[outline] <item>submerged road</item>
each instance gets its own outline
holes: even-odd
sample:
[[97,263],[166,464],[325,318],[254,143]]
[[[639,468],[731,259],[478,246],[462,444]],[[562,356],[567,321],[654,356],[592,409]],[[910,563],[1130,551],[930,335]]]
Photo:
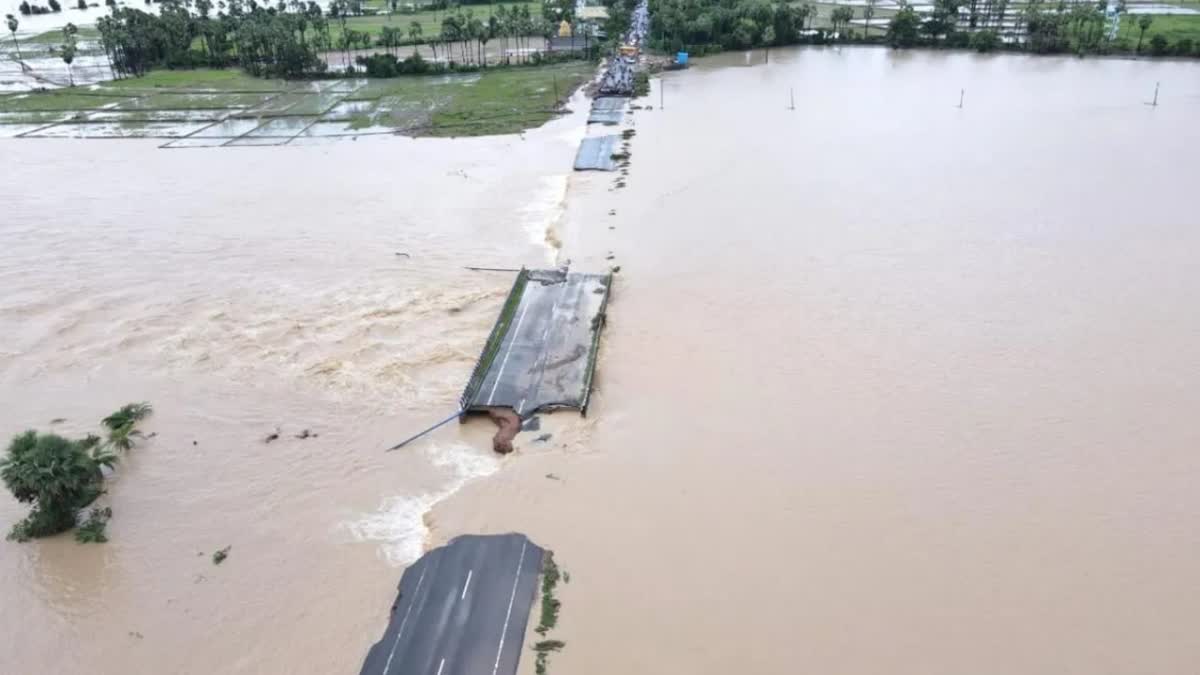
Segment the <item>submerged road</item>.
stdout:
[[570,273],[560,270],[531,270],[509,328],[503,336],[495,357],[488,365],[480,387],[464,404],[465,409],[498,406],[511,408],[522,417],[547,406],[582,408],[586,405],[594,362],[592,358],[597,336],[603,325],[602,313],[607,299],[611,277],[606,275]]
[[462,536],[424,555],[404,572],[384,637],[371,647],[360,675],[513,675],[516,671],[543,557],[543,550],[519,534],[484,536]]

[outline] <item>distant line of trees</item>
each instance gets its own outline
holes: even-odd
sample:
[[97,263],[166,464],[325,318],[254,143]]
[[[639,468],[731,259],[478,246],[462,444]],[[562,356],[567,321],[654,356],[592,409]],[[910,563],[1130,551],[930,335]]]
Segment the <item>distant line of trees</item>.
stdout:
[[752,47],[793,44],[801,42],[801,32],[810,28],[818,9],[811,3],[794,4],[761,0],[650,0],[650,42],[652,47],[670,51],[685,50],[696,53],[726,49],[743,49]]
[[212,16],[213,0],[163,0],[158,16],[132,8],[114,7],[111,15],[97,20],[102,46],[118,76],[141,76],[153,67],[241,66],[254,75],[296,77],[322,70],[325,64],[318,55],[331,44],[328,18],[316,2],[294,2],[267,8],[252,1],[232,0],[222,4],[226,9]]
[[[999,48],[1020,49],[1042,54],[1075,53],[1080,55],[1118,53],[1148,53],[1155,56],[1200,56],[1200,46],[1185,36],[1172,43],[1160,33],[1145,41],[1145,34],[1154,18],[1146,13],[1137,16],[1138,39],[1134,44],[1124,37],[1110,38],[1109,2],[1105,1],[1068,3],[1063,1],[1032,0],[1018,12],[1008,13],[1009,0],[934,0],[932,11],[923,18],[908,4],[889,20],[886,41],[894,47],[928,46],[971,47],[984,52]],[[1118,0],[1113,7],[1120,21],[1125,15],[1125,0]],[[960,9],[966,9],[966,22],[962,21]]]
[[23,0],[18,7],[18,12],[24,16],[48,14],[62,12],[62,7],[58,0],[48,0],[48,6],[32,5],[27,0]]
[[[1038,53],[1078,53],[1143,52],[1143,39],[1152,19],[1148,14],[1138,16],[1139,37],[1135,45],[1122,38],[1109,40],[1108,1],[1076,2],[1032,0],[1019,11],[1012,10],[1009,0],[934,0],[931,10],[921,15],[907,2],[887,20],[876,19],[878,0],[867,0],[863,6],[840,5],[832,8],[822,27],[814,27],[818,6],[809,2],[794,3],[772,0],[650,0],[650,46],[669,52],[681,50],[701,54],[717,51],[793,44],[856,41],[884,42],[896,47],[926,46],[968,48],[989,51],[1001,48],[1022,49]],[[1200,46],[1185,36],[1172,43],[1159,34],[1144,41],[1149,54],[1200,56]],[[610,32],[624,28],[620,17],[632,8],[633,0],[611,0]],[[1125,0],[1117,0],[1113,8],[1123,14]],[[883,35],[869,35],[871,27],[887,30]]]
[[238,65],[253,75],[293,78],[319,74],[327,68],[321,53],[338,50],[344,54],[343,65],[352,69],[352,50],[383,46],[393,57],[403,45],[430,44],[436,60],[440,46],[451,66],[467,64],[486,66],[486,45],[499,39],[517,48],[517,61],[529,61],[530,36],[550,37],[558,29],[557,19],[565,14],[566,0],[545,0],[541,12],[531,12],[528,4],[498,7],[488,16],[476,15],[472,10],[459,8],[444,14],[438,34],[427,35],[419,21],[382,27],[378,37],[354,28],[348,20],[362,10],[360,0],[334,0],[326,11],[314,1],[281,0],[275,5],[260,5],[254,0],[217,1],[214,15],[214,0],[161,0],[159,15],[125,7],[113,7],[112,15],[99,19],[97,25],[105,52],[117,76],[140,76],[152,68],[223,67]]

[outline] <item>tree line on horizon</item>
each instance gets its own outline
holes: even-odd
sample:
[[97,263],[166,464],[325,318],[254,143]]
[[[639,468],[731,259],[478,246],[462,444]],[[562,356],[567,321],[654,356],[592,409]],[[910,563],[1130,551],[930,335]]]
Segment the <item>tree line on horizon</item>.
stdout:
[[326,11],[316,1],[282,0],[273,5],[249,0],[161,0],[158,15],[127,7],[114,7],[111,14],[96,21],[105,53],[118,77],[139,76],[154,68],[241,67],[254,76],[296,78],[322,74],[328,68],[321,54],[341,50],[346,70],[354,70],[353,50],[383,47],[394,58],[401,45],[430,44],[436,61],[441,46],[447,66],[423,65],[413,72],[486,66],[486,43],[500,39],[517,46],[518,62],[530,61],[528,43],[530,36],[550,37],[558,28],[555,21],[571,3],[561,0],[545,0],[541,12],[531,12],[528,4],[496,7],[486,18],[456,4],[440,3],[446,10],[437,34],[427,35],[419,21],[383,27],[378,36],[354,28],[347,20],[363,12],[361,0],[334,0]]
[[[982,52],[1005,48],[1044,54],[1064,53],[1095,54],[1148,51],[1152,55],[1200,56],[1200,45],[1185,36],[1171,43],[1162,34],[1143,40],[1153,18],[1149,15],[1139,15],[1135,24],[1139,31],[1135,45],[1124,38],[1108,39],[1108,1],[1070,3],[1063,1],[1033,0],[1015,11],[1008,0],[935,0],[929,13],[918,13],[911,3],[902,2],[898,11],[886,19],[878,18],[879,0],[867,0],[863,6],[837,5],[829,11],[829,28],[813,26],[819,12],[816,3],[769,0],[650,0],[650,46],[669,52],[686,51],[699,55],[727,50],[831,42],[875,42],[899,48],[918,47],[974,48]],[[1123,16],[1126,0],[1118,0],[1113,6]],[[616,6],[632,5],[632,0],[613,0]],[[870,28],[880,28],[880,34],[870,35]]]

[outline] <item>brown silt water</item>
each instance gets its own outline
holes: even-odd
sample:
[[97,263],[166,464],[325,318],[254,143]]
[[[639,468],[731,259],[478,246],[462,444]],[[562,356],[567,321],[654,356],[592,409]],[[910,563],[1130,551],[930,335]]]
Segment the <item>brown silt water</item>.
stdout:
[[[143,141],[3,140],[5,198],[0,206],[0,436],[30,427],[82,435],[123,402],[149,399],[157,410],[144,426],[157,435],[129,453],[109,482],[109,544],[80,546],[69,537],[0,546],[0,673],[353,673],[383,627],[401,569],[424,549],[459,534],[520,531],[551,550],[568,573],[552,673],[1191,674],[1200,655],[1191,620],[1200,611],[1199,430],[1200,296],[1193,194],[1200,88],[1197,64],[832,48],[725,54],[663,76],[632,114],[629,175],[569,172],[588,102],[575,98],[573,114],[523,136],[452,140],[362,139],[315,146],[165,151]],[[452,412],[512,277],[461,269],[568,263],[582,272],[618,265],[588,418],[556,412],[505,457],[492,454],[490,421],[449,426],[394,454],[381,449]],[[2,497],[0,523],[16,522],[25,507]],[[214,567],[210,554],[228,545],[228,559]],[[1161,81],[1158,107],[1145,105]]]

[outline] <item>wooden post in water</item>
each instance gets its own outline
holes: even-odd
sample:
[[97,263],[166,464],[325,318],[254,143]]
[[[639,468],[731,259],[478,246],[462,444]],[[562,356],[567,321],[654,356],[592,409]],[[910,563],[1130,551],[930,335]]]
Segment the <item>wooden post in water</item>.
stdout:
[[660,78],[660,110],[665,108],[664,94],[665,90],[665,81]]
[[794,96],[794,88],[790,88],[790,107],[789,109],[794,111],[795,109]]
[[958,108],[963,108],[963,106],[965,95],[965,89],[960,89],[960,102],[959,100]]
[[1157,100],[1160,86],[1160,82],[1156,82],[1155,92],[1154,93],[1154,97],[1151,105],[1155,107],[1157,106]]

